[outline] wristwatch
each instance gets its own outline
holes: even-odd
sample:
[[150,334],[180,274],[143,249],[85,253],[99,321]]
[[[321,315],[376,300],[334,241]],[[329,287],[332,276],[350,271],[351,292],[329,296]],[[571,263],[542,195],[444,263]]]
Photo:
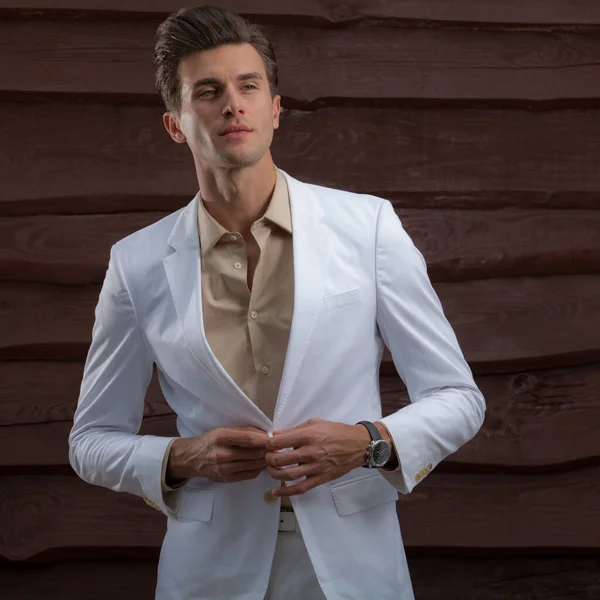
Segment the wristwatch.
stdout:
[[391,456],[391,448],[389,443],[382,437],[377,428],[372,422],[366,421],[361,421],[356,424],[360,424],[366,427],[371,437],[371,442],[365,453],[366,464],[361,466],[365,468],[382,468],[389,460]]

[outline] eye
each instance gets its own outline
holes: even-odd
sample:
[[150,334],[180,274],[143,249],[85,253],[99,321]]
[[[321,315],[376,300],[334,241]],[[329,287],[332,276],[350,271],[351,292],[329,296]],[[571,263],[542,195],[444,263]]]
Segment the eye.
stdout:
[[258,89],[255,85],[251,84],[247,84],[244,86],[242,87],[250,87],[254,89]]
[[201,97],[205,95],[210,92],[214,92],[216,90],[206,90],[206,91],[199,93],[198,96]]

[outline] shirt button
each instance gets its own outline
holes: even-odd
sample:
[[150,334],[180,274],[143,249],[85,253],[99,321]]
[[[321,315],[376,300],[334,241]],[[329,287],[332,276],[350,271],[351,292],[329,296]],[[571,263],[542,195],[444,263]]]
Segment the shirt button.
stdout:
[[255,311],[252,311],[250,316],[251,316],[252,319],[256,319],[258,315],[259,314]]
[[242,268],[242,264],[239,262],[235,262],[233,266],[234,266],[234,268],[239,270],[240,269]]
[[265,365],[261,367],[261,372],[264,374],[268,374],[269,371],[269,367]]
[[229,237],[230,241],[237,241],[237,236],[235,235],[230,235]]

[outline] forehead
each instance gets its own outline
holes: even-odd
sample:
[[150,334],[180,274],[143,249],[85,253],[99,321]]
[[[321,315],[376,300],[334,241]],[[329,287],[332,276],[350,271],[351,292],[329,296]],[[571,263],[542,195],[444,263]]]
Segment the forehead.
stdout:
[[251,44],[245,43],[241,44],[230,44],[211,49],[196,52],[187,56],[179,64],[179,74],[183,85],[192,85],[197,79],[211,77],[222,79],[235,77],[240,73],[256,71],[266,77],[265,68],[261,56]]

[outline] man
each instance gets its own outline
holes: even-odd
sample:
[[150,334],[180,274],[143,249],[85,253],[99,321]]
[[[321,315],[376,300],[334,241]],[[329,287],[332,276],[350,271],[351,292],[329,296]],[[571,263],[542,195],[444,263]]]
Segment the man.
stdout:
[[[84,481],[141,496],[169,517],[161,552],[155,598],[162,600],[414,599],[395,507],[399,492],[407,495],[435,466],[474,436],[484,420],[485,403],[428,278],[424,261],[386,199],[303,183],[275,166],[269,149],[281,115],[274,48],[261,30],[237,15],[211,6],[175,12],[158,29],[155,56],[157,85],[166,107],[164,125],[175,142],[188,144],[194,161],[200,191],[186,207],[114,244],[98,305],[70,442],[70,464]],[[138,434],[154,364],[165,398],[178,417],[178,438]],[[382,419],[378,371],[385,341],[409,393],[412,404]]]

